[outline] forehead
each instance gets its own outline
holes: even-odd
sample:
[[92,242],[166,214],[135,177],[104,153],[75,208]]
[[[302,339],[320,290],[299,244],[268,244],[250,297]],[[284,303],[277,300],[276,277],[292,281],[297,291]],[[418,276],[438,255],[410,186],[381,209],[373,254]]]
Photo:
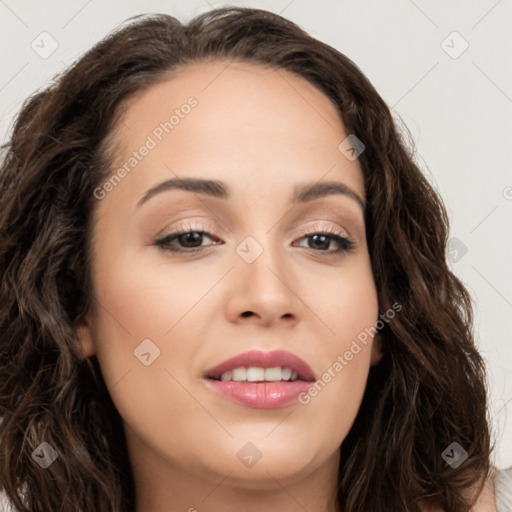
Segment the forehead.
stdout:
[[222,109],[228,115],[239,111],[242,116],[247,111],[256,109],[269,114],[265,109],[271,108],[276,110],[272,120],[277,119],[283,110],[295,111],[298,116],[303,115],[308,111],[310,115],[316,114],[317,121],[322,122],[332,129],[343,129],[343,125],[335,105],[322,91],[298,74],[279,68],[272,67],[261,64],[237,61],[207,60],[188,64],[171,72],[159,83],[139,92],[131,98],[125,109],[124,121],[128,124],[143,113],[158,109],[161,115],[165,114],[167,109],[173,109],[177,104],[181,104],[193,94],[201,103],[204,115],[217,109]]
[[117,148],[117,166],[121,166],[137,149],[151,140],[152,147],[139,166],[138,178],[128,180],[149,187],[152,174],[169,178],[169,168],[180,174],[201,177],[208,176],[245,185],[262,181],[270,185],[275,177],[290,182],[340,178],[364,198],[364,185],[358,162],[348,160],[337,147],[347,136],[341,117],[334,103],[323,93],[305,79],[288,71],[250,63],[222,61],[205,61],[188,65],[159,83],[139,92],[127,102],[114,134],[114,143]]

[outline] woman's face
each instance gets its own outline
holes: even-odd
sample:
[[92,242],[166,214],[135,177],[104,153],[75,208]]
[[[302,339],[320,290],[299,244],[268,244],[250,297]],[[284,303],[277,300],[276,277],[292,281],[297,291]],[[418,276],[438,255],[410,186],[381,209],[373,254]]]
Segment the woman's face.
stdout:
[[[365,191],[359,162],[338,147],[348,136],[332,102],[308,82],[288,72],[239,63],[215,62],[191,65],[174,78],[147,89],[129,102],[114,138],[120,150],[109,181],[101,182],[96,192],[92,261],[95,309],[79,333],[87,355],[96,354],[109,391],[122,418],[135,471],[142,467],[184,471],[217,482],[230,471],[232,480],[256,486],[271,473],[281,484],[322,467],[337,471],[338,449],[350,428],[361,403],[370,365],[378,361],[380,352],[370,336],[364,345],[357,338],[378,320],[378,304],[365,235],[364,212]],[[269,358],[240,359],[209,374],[225,380],[207,379],[210,370],[227,360],[250,351],[266,352],[285,351]],[[178,179],[215,181],[185,190],[169,182]],[[305,379],[323,381],[317,393],[304,393],[312,384]],[[232,382],[243,377],[242,367],[256,367],[245,374],[251,382]],[[291,354],[303,361],[312,370],[310,376]],[[181,228],[190,235],[170,235]],[[291,383],[289,369],[299,374]],[[350,248],[338,236],[354,243]]]

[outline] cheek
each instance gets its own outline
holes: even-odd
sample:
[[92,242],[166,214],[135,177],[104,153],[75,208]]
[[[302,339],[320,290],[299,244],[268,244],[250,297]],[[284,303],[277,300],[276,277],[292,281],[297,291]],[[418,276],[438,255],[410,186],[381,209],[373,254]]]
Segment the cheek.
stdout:
[[325,280],[323,287],[307,293],[308,305],[318,318],[318,332],[322,331],[322,346],[316,348],[324,353],[325,366],[316,369],[319,376],[317,383],[303,399],[301,403],[307,407],[311,407],[311,414],[325,422],[323,428],[338,428],[348,429],[358,410],[365,390],[370,364],[371,352],[376,323],[378,319],[378,297],[368,259],[351,268],[350,272],[343,273],[336,279]]
[[217,274],[211,271],[194,272],[193,266],[185,267],[175,264],[162,263],[162,259],[152,255],[148,256],[128,249],[117,258],[113,257],[102,259],[100,269],[96,274],[95,288],[99,301],[104,304],[111,318],[106,318],[106,323],[113,324],[113,328],[124,327],[124,337],[128,336],[134,342],[145,338],[166,339],[172,337],[172,331],[179,328],[184,319],[193,311],[201,311],[194,307],[218,279]]
[[[93,335],[98,359],[107,385],[112,392],[114,401],[117,394],[133,394],[148,408],[153,400],[158,401],[154,391],[169,387],[170,376],[164,369],[169,369],[174,375],[177,367],[182,373],[188,366],[184,363],[192,357],[194,335],[188,332],[187,343],[183,343],[183,334],[179,332],[186,325],[187,315],[204,291],[205,285],[201,286],[197,281],[188,279],[176,269],[171,277],[169,267],[142,264],[140,255],[129,249],[116,254],[114,246],[105,247],[103,255],[98,258],[94,281],[97,311]],[[138,383],[133,390],[128,391],[129,383]]]
[[311,282],[305,282],[301,293],[306,303],[318,320],[319,330],[323,324],[324,338],[329,351],[348,350],[351,341],[359,335],[363,338],[367,337],[367,345],[371,345],[371,338],[368,334],[368,327],[374,327],[378,317],[378,298],[369,260],[365,258],[360,258],[349,265],[339,269],[335,272],[321,276],[314,280],[315,286],[311,286]]
[[151,438],[164,438],[169,429],[169,423],[161,422],[160,418],[177,417],[177,413],[192,417],[197,414],[197,405],[178,383],[185,383],[193,356],[195,336],[187,313],[208,288],[186,278],[182,273],[175,271],[173,280],[169,280],[169,268],[157,269],[140,264],[140,259],[132,258],[128,251],[118,258],[111,252],[112,258],[99,260],[101,270],[96,273],[95,286],[98,310],[93,334],[96,346],[96,352],[103,376],[112,399],[119,413],[127,425],[143,437],[144,424],[149,421],[152,431]]

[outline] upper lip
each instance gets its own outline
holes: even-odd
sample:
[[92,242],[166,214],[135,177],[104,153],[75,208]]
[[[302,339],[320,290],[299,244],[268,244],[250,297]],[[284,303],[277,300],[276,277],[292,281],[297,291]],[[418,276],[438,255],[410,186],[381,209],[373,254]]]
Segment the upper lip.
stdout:
[[237,355],[225,361],[206,371],[205,377],[210,378],[219,379],[222,374],[227,371],[242,367],[246,368],[251,367],[272,368],[276,367],[289,368],[297,373],[299,379],[307,381],[315,381],[314,374],[310,366],[304,361],[297,356],[289,352],[282,350],[275,350],[266,352],[255,350],[250,351]]

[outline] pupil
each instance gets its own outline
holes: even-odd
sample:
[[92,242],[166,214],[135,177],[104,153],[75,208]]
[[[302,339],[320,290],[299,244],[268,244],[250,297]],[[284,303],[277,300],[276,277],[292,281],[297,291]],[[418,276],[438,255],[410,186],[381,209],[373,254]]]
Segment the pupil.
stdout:
[[[181,235],[181,240],[180,240],[185,246],[195,246],[193,242],[199,242],[199,246],[201,241],[202,233],[198,232],[192,232]],[[191,245],[187,242],[189,242],[193,243]]]
[[[329,241],[327,235],[316,234],[312,236],[312,240],[314,244],[316,244],[317,249],[318,247],[326,249],[329,247]],[[320,241],[320,245],[318,245],[318,243],[319,239],[324,241]]]

